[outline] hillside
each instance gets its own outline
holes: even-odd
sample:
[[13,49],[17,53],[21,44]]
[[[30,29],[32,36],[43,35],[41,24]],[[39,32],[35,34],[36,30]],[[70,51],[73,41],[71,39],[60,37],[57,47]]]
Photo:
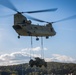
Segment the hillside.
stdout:
[[52,62],[48,62],[47,64],[47,68],[44,67],[44,66],[40,68],[39,67],[35,67],[35,65],[32,69],[28,64],[28,63],[16,65],[6,66],[0,66],[0,75],[23,75],[21,74],[26,75],[48,75],[46,74],[55,75],[69,75],[67,74],[72,75],[76,75],[76,64],[70,63],[64,63]]

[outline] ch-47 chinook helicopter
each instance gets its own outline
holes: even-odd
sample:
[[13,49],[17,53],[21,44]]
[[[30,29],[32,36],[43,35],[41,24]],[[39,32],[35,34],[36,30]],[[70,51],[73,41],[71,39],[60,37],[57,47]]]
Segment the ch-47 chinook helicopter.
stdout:
[[[51,11],[52,12],[57,10],[57,8],[48,9],[42,10],[31,11],[23,12],[19,12],[13,4],[8,0],[7,1],[7,2],[3,0],[0,2],[0,4],[13,10],[18,13],[14,14],[14,23],[13,27],[18,34],[18,38],[20,38],[20,36],[36,36],[36,40],[39,40],[38,36],[39,37],[44,37],[49,38],[49,36],[53,36],[57,34],[56,33],[52,25],[54,23],[66,20],[71,19],[73,19],[74,16],[68,17],[69,18],[64,18],[64,19],[53,22],[49,22],[45,21],[32,17],[25,14],[26,16],[23,15],[23,13],[30,13],[28,14],[33,13],[47,12]],[[47,24],[43,26],[43,25],[32,24],[32,22],[30,21],[33,20],[37,21],[47,23]],[[26,20],[28,19],[26,18],[28,18],[32,20]]]
[[[46,36],[44,37],[48,38],[48,36],[54,36],[56,33],[53,28],[51,23],[46,24],[46,26],[36,25],[37,24],[32,24],[30,20],[26,20],[28,19],[20,13],[18,11],[18,13],[14,15],[14,23],[13,27],[18,34],[18,38],[20,38],[20,36],[36,36],[37,37],[36,40],[40,40],[39,39],[38,37],[42,36]],[[32,19],[36,19],[31,17],[30,17]],[[37,20],[38,20],[38,19],[37,18]]]

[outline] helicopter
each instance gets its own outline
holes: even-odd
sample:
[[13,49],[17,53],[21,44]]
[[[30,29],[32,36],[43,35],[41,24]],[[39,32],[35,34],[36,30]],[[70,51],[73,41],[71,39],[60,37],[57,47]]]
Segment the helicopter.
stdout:
[[[23,12],[18,11],[16,7],[8,0],[7,1],[8,4],[4,4],[7,2],[2,0],[0,3],[2,5],[6,7],[11,9],[17,13],[15,14],[14,15],[14,25],[12,26],[15,31],[17,32],[18,36],[19,39],[21,35],[22,36],[35,36],[37,41],[38,40],[40,39],[37,37],[46,37],[47,40],[49,37],[50,36],[55,36],[56,35],[56,31],[54,29],[52,24],[55,23],[66,20],[70,19],[74,19],[73,18],[75,15],[65,18],[64,19],[53,22],[49,22],[38,19],[27,15],[24,16],[23,14],[26,13],[30,14],[33,13],[49,12],[52,12],[57,10],[59,8],[54,8],[42,10],[31,11]],[[35,21],[42,22],[46,23],[46,25],[32,24],[32,21],[30,21],[33,20]],[[27,19],[27,18],[31,19],[31,20],[28,20]]]
[[13,27],[18,34],[18,38],[20,38],[20,36],[36,36],[36,40],[40,40],[39,39],[38,37],[42,36],[43,38],[43,36],[47,38],[49,37],[47,36],[52,36],[56,35],[56,33],[54,29],[55,28],[53,28],[51,23],[46,24],[45,26],[34,24],[31,23],[31,20],[27,20],[27,18],[20,13],[18,13],[14,15],[14,23]]

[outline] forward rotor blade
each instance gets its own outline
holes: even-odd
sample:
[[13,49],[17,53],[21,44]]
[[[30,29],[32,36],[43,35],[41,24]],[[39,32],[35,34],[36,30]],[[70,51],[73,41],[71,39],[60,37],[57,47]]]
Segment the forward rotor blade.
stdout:
[[56,11],[58,9],[56,8],[51,8],[53,9],[49,9],[41,10],[33,11],[21,12],[24,13],[36,13],[45,12]]
[[0,4],[2,5],[15,11],[18,12],[18,11],[14,5],[9,1],[11,0],[0,0]]
[[75,19],[76,19],[76,15],[74,15],[69,17],[56,21],[52,22],[55,23],[68,20]]
[[10,14],[8,15],[0,16],[0,18],[5,18],[6,17],[13,16],[15,14]]

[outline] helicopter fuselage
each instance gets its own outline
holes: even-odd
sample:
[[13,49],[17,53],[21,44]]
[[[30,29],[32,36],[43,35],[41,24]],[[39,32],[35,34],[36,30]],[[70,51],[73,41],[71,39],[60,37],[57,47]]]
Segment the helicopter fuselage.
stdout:
[[21,36],[37,36],[35,37],[44,36],[54,36],[56,33],[53,28],[52,25],[48,25],[48,24],[45,26],[38,25],[30,24],[19,24],[17,25],[13,25],[13,27],[17,33]]

